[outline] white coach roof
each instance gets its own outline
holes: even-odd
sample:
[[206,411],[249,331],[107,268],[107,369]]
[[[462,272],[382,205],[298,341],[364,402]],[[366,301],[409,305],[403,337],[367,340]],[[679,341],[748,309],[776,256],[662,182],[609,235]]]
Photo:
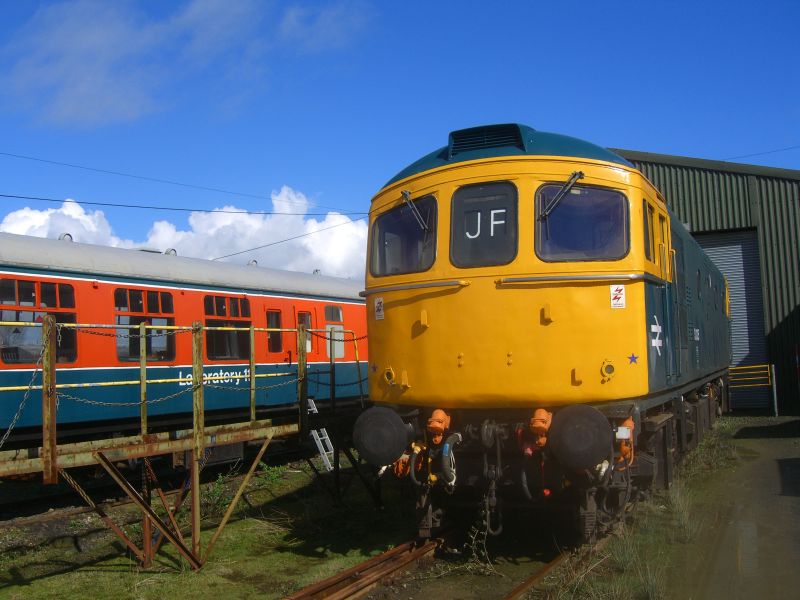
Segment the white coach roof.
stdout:
[[363,302],[357,294],[364,288],[364,282],[260,267],[253,265],[246,266],[201,259],[187,258],[146,251],[108,247],[4,233],[0,233],[0,268],[14,267],[77,274],[87,276],[101,276],[131,278],[170,283],[229,288],[262,292],[274,292],[356,300]]

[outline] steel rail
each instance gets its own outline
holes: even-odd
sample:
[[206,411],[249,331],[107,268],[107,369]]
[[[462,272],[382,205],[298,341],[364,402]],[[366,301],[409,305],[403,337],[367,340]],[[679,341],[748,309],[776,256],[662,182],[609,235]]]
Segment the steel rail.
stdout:
[[441,545],[442,540],[434,539],[420,543],[412,541],[401,544],[377,556],[371,558],[338,574],[298,591],[286,597],[285,600],[299,600],[321,598],[328,600],[343,600],[360,596],[383,580],[405,568],[411,563],[431,554]]
[[534,587],[551,571],[563,563],[568,558],[567,554],[561,553],[556,557],[526,579],[513,588],[509,593],[504,596],[504,600],[517,600],[524,597],[526,593]]

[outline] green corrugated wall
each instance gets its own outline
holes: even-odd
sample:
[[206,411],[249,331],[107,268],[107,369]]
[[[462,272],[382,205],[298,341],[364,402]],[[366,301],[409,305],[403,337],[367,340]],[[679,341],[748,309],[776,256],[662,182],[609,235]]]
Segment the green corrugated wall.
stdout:
[[800,171],[796,171],[622,150],[615,150],[638,167],[664,195],[671,208],[695,233],[747,229],[756,229],[758,236],[763,288],[764,322],[770,359],[776,366],[779,407],[783,414],[800,414],[800,374],[796,355],[800,341],[800,210]]

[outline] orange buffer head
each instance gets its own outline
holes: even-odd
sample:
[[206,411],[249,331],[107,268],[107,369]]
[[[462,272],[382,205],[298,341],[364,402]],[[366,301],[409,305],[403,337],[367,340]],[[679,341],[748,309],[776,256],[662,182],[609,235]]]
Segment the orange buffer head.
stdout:
[[444,433],[450,426],[450,417],[444,410],[436,409],[433,412],[427,423],[427,430],[431,437],[431,442],[437,445],[441,443],[443,439]]
[[633,461],[634,451],[634,421],[631,417],[627,417],[617,428],[616,437],[619,443],[620,456],[618,462],[625,462],[630,465]]
[[544,409],[539,408],[535,410],[529,422],[529,430],[536,438],[536,446],[543,447],[546,443],[546,434],[550,427],[552,420],[552,413]]

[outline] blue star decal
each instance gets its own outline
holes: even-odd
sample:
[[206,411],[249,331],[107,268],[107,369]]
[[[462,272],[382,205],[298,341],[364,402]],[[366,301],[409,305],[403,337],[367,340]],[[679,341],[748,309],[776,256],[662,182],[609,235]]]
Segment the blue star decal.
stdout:
[[639,357],[633,353],[631,355],[627,357],[629,360],[629,364],[638,364],[638,362],[637,362]]

